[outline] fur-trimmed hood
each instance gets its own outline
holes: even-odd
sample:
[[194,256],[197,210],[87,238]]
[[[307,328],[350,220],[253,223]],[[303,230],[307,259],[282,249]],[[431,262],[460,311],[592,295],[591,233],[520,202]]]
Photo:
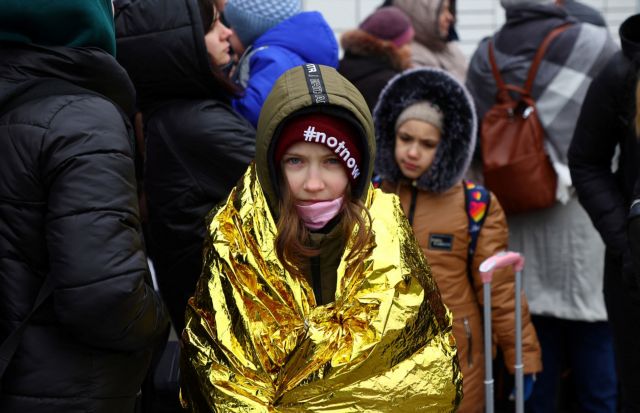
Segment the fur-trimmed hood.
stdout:
[[395,159],[395,124],[398,117],[405,108],[416,102],[426,100],[438,106],[444,114],[442,136],[432,165],[416,182],[419,189],[434,192],[443,192],[450,188],[462,178],[470,163],[475,146],[477,121],[474,104],[468,92],[462,84],[444,71],[433,68],[419,68],[406,71],[392,78],[381,94],[373,113],[377,144],[377,151],[375,169],[382,179],[396,182],[403,177]]
[[341,45],[345,52],[360,56],[375,57],[390,63],[393,69],[400,71],[407,69],[411,66],[411,54],[410,49],[399,48],[390,41],[384,40],[376,37],[360,29],[344,32],[341,38]]

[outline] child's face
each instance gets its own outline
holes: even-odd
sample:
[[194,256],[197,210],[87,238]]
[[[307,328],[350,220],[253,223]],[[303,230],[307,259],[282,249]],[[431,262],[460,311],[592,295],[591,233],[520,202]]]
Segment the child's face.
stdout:
[[441,139],[440,131],[435,127],[429,123],[418,120],[410,119],[402,124],[398,129],[396,133],[395,148],[395,159],[402,173],[406,178],[413,179],[417,179],[427,171],[433,162],[438,145]]
[[205,43],[211,62],[212,66],[216,67],[228,64],[231,58],[230,51],[230,37],[233,32],[229,29],[220,21],[219,15],[214,7],[214,21],[205,36]]
[[333,151],[323,145],[305,142],[299,142],[289,147],[282,158],[281,168],[295,202],[310,202],[334,200],[344,195],[348,184],[348,177],[342,162]]

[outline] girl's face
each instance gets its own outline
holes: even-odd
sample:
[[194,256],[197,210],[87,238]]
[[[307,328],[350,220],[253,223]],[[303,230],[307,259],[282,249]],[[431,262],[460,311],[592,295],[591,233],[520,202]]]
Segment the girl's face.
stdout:
[[439,130],[431,124],[423,121],[411,119],[402,124],[398,129],[396,133],[395,148],[395,159],[402,173],[405,177],[413,180],[418,178],[426,172],[432,164],[436,153],[437,147],[441,139],[441,134]]
[[219,18],[219,13],[214,9],[214,19],[212,24],[205,36],[205,43],[211,62],[214,67],[221,66],[229,63],[231,59],[229,38],[232,32],[227,27],[223,25]]
[[290,192],[296,203],[312,202],[334,200],[344,195],[349,181],[346,171],[341,161],[333,151],[323,145],[305,142],[299,142],[289,147],[283,156],[281,167],[285,178],[289,186]]
[[450,10],[450,0],[444,0],[442,5],[438,19],[438,25],[439,33],[442,38],[446,38],[448,36],[450,27],[454,21],[454,17]]

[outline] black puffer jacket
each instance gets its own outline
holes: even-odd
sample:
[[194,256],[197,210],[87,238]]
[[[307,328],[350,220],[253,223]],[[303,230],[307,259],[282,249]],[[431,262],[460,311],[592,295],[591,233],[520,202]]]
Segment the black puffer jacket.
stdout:
[[[121,114],[110,101],[92,94],[58,94],[29,101],[0,116],[0,342],[4,340],[28,314],[45,277],[55,286],[52,295],[32,317],[17,351],[2,381],[0,392],[0,412],[133,412],[136,395],[146,372],[154,342],[166,329],[168,320],[160,299],[145,281],[149,276],[146,257],[143,251],[136,193],[132,143]],[[133,88],[124,71],[111,56],[97,49],[81,48],[49,48],[1,44],[0,49],[0,108],[28,82],[41,78],[59,78],[102,94],[124,107],[133,107]]]
[[[568,154],[572,179],[578,193],[580,201],[591,218],[606,244],[608,251],[608,257],[618,260],[623,256],[627,270],[631,269],[626,230],[627,216],[632,198],[634,185],[638,176],[638,165],[640,161],[638,154],[638,144],[634,128],[635,108],[635,87],[640,64],[640,14],[627,19],[621,26],[620,31],[622,49],[613,56],[607,65],[593,81],[587,93]],[[611,166],[617,144],[621,147],[617,170],[612,173]]]
[[181,331],[184,326],[184,314],[188,298],[192,295],[202,267],[202,247],[205,231],[205,216],[213,206],[224,199],[243,173],[255,153],[255,132],[252,126],[229,106],[229,97],[222,93],[219,81],[213,76],[204,41],[204,34],[197,0],[138,0],[119,10],[116,20],[118,59],[132,77],[138,93],[138,101],[144,117],[146,144],[146,160],[144,180],[149,212],[150,254],[153,260],[161,293],[167,304],[176,330]]

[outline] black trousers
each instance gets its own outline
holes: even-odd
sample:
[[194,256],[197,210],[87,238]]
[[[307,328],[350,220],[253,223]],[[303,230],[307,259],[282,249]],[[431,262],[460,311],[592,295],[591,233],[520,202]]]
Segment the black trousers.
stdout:
[[622,260],[620,255],[607,251],[605,262],[604,295],[610,323],[613,331],[614,348],[616,353],[616,362],[620,387],[620,413],[633,413],[640,412],[640,338],[640,292],[632,274],[623,274]]

